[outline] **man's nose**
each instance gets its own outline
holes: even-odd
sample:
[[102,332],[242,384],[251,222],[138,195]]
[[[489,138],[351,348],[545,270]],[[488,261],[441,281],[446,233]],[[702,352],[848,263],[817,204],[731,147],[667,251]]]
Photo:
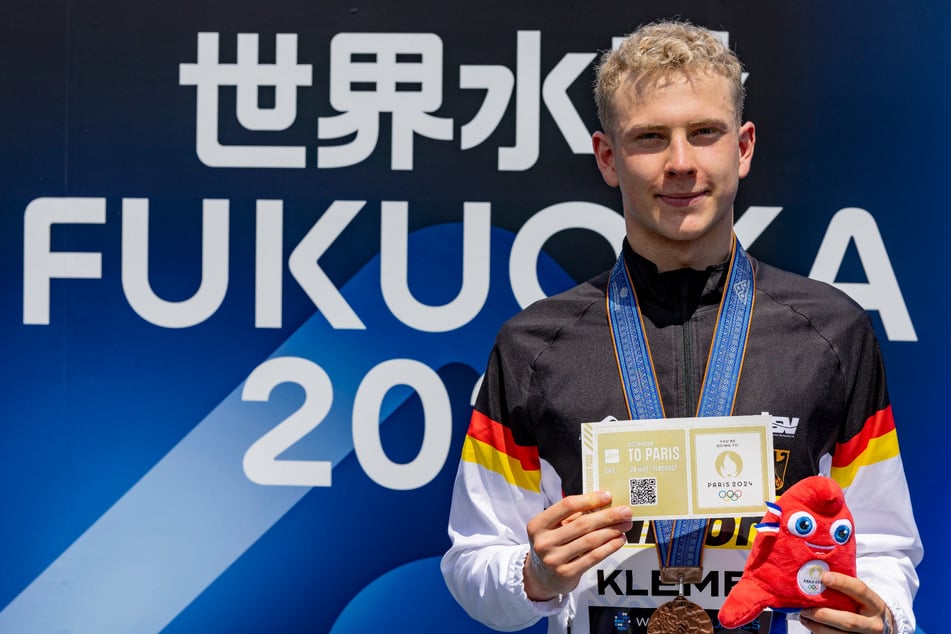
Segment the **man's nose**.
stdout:
[[666,170],[669,175],[677,175],[692,174],[696,172],[696,167],[693,149],[687,138],[677,135],[672,138],[668,147],[668,152]]

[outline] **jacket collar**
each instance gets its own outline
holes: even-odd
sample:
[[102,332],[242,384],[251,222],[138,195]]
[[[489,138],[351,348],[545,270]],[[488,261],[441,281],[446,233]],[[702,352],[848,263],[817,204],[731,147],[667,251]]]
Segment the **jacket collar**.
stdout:
[[655,322],[682,322],[688,320],[700,306],[719,305],[726,278],[728,262],[709,267],[704,270],[686,268],[660,273],[654,263],[636,253],[625,239],[623,246],[623,255],[641,306],[641,311]]

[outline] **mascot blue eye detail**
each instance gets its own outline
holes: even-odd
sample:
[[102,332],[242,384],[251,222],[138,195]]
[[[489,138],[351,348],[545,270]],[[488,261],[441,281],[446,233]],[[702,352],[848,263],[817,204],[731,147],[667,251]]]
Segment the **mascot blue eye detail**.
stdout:
[[790,515],[787,525],[788,530],[794,535],[801,537],[809,537],[816,531],[816,522],[814,517],[809,513],[805,511],[799,511]]
[[844,544],[848,542],[853,532],[853,528],[851,522],[847,519],[840,519],[833,523],[830,529],[830,533],[834,541],[838,544]]

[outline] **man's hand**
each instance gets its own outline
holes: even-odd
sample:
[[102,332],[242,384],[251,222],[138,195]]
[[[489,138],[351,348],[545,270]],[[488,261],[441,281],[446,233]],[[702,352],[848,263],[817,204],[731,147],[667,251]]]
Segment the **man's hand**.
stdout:
[[828,587],[854,598],[859,605],[858,613],[854,613],[826,608],[818,608],[803,610],[800,615],[800,622],[813,634],[837,634],[841,632],[855,632],[867,634],[896,634],[896,626],[893,616],[884,601],[861,580],[841,573],[827,572],[822,576],[822,583]]
[[577,586],[583,573],[622,547],[626,542],[625,533],[633,527],[630,506],[610,507],[611,493],[604,491],[566,497],[537,515],[527,525],[531,549],[524,565],[524,588],[530,599],[538,601],[547,600],[569,592]]

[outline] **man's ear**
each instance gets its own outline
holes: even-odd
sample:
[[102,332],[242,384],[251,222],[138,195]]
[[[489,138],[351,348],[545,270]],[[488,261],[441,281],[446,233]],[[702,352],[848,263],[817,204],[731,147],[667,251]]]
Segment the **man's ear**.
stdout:
[[749,174],[756,141],[755,127],[753,123],[748,121],[740,127],[738,139],[739,147],[739,177],[744,178]]
[[615,164],[615,154],[611,139],[603,131],[596,131],[592,137],[592,145],[597,164],[604,180],[609,186],[614,187],[619,186]]

